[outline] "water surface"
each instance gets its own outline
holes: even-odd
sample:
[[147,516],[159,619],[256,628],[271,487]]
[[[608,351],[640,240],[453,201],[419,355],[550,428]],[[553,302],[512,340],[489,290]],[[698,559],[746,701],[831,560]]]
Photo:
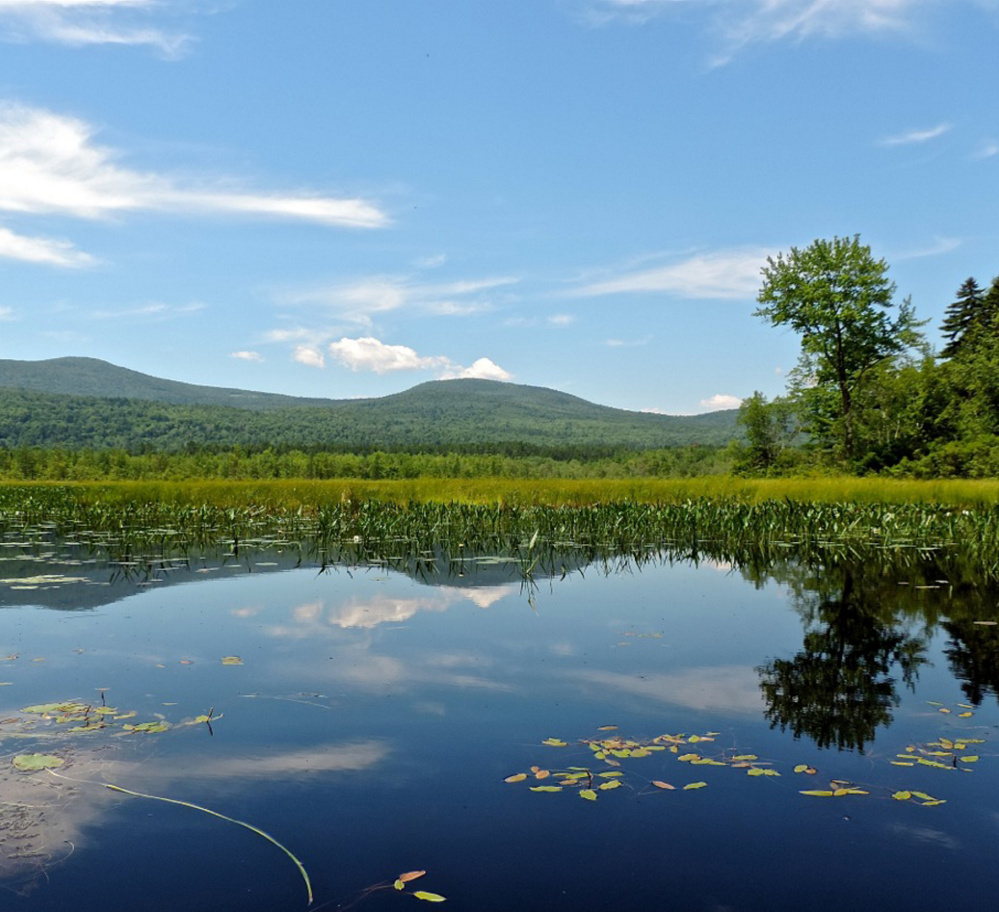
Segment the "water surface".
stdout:
[[[676,909],[685,912],[922,908],[937,905],[988,906],[999,891],[999,758],[995,757],[997,656],[993,600],[986,586],[935,580],[932,566],[894,572],[835,561],[820,567],[789,566],[759,577],[713,562],[628,561],[585,567],[527,586],[512,565],[489,561],[428,578],[373,565],[322,569],[290,552],[164,563],[148,574],[102,563],[61,544],[44,551],[11,545],[0,564],[0,849],[0,909],[305,910],[306,884],[289,856],[254,832],[195,809],[109,790],[104,783],[213,810],[263,830],[297,856],[311,877],[315,908],[412,909],[416,888],[444,895],[450,908],[484,910]],[[108,709],[105,728],[57,721],[26,708],[67,701]],[[19,772],[11,760],[35,752],[63,760],[53,771]],[[403,890],[364,890],[412,869],[428,872]],[[123,728],[159,720],[168,730],[144,733]],[[562,782],[559,792],[530,791]]]

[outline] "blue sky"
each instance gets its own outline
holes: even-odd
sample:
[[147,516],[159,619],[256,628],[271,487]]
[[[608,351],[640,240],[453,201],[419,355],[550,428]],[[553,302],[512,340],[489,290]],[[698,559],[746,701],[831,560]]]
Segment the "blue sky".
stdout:
[[943,310],[969,275],[986,285],[999,271],[999,53],[999,0],[285,0],[0,0],[0,357],[30,360],[80,354],[188,382],[337,398],[385,395],[433,378],[478,376],[556,388],[602,404],[678,414],[731,406],[757,389],[776,396],[797,359],[798,340],[752,316],[765,257],[822,237],[858,235],[889,263],[900,299],[910,294],[934,344]]

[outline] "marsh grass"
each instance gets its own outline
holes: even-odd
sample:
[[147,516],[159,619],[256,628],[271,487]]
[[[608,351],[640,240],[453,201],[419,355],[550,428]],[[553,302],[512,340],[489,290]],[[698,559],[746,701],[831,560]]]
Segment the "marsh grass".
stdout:
[[195,548],[221,548],[238,555],[241,549],[296,546],[325,565],[392,559],[402,564],[451,564],[477,554],[515,558],[525,576],[621,555],[643,558],[656,553],[690,558],[709,557],[740,565],[765,566],[780,559],[821,560],[832,551],[878,561],[886,554],[937,555],[999,577],[999,483],[975,481],[928,482],[857,479],[751,480],[732,478],[703,478],[687,480],[512,482],[507,480],[318,482],[298,481],[221,482],[217,481],[0,485],[0,529],[5,535],[70,536],[117,559],[160,559]]

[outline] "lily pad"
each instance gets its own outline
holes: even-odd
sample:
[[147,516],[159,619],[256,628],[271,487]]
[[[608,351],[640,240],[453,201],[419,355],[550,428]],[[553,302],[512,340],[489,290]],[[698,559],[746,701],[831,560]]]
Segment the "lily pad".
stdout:
[[35,771],[56,768],[63,765],[65,761],[57,756],[40,754],[25,754],[15,756],[12,761],[12,765],[17,769],[23,771]]

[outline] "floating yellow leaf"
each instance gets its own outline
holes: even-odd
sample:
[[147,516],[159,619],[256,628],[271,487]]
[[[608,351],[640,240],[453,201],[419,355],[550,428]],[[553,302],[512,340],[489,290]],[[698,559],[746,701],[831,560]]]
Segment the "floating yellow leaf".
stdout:
[[922,802],[921,806],[934,806],[942,804],[947,802],[945,800],[935,799],[930,800]]
[[425,891],[414,891],[413,896],[419,899],[430,902],[445,902],[445,897],[438,894]]
[[519,773],[508,776],[504,780],[504,782],[511,783],[523,781],[527,779],[527,775],[524,773]]
[[688,753],[678,757],[677,759],[682,762],[689,762],[700,759],[700,755],[693,753]]
[[832,797],[835,793],[830,790],[803,790],[799,792],[804,795],[819,797]]
[[802,773],[810,775],[816,775],[816,770],[812,767],[806,764],[799,764],[794,767],[794,773]]
[[979,761],[979,756],[975,755],[969,755],[967,756],[963,756],[959,758],[961,762],[968,763],[975,763]]
[[617,788],[622,785],[621,780],[610,780],[603,783],[597,787],[601,790],[609,790]]
[[959,718],[968,718],[973,716],[973,712],[967,711],[958,714]]
[[894,765],[906,767],[913,767],[915,764],[912,762],[894,761],[890,761],[891,764]]
[[950,714],[951,710],[947,708],[941,708],[937,710],[939,711],[938,712],[946,714]]
[[687,784],[683,787],[685,791],[686,790],[692,790],[707,787],[707,783],[702,781],[700,782],[695,782]]
[[891,797],[896,800],[902,801],[906,801],[910,800],[913,796],[911,792],[906,790],[901,790],[893,793]]
[[737,755],[732,757],[732,761],[753,761],[758,759],[758,756],[754,754],[746,754],[742,755]]
[[579,796],[587,800],[593,801],[597,800],[597,795],[595,791],[591,789],[584,789],[579,792]]
[[405,884],[401,879],[396,879],[393,884],[394,890],[401,891],[405,889]]
[[669,790],[675,790],[675,787],[663,781],[659,780],[653,780],[651,784],[655,786],[660,789]]
[[64,760],[53,755],[45,755],[44,754],[26,754],[15,756],[12,761],[12,765],[17,769],[21,771],[35,771],[49,769],[58,767],[64,764]]
[[558,792],[562,791],[562,786],[533,786],[535,787],[530,787],[530,791],[535,792]]
[[238,656],[225,656],[221,658],[221,664],[227,666],[235,666],[243,664],[243,660]]
[[541,742],[543,745],[555,747],[564,747],[568,746],[567,743],[556,738],[548,738]]

